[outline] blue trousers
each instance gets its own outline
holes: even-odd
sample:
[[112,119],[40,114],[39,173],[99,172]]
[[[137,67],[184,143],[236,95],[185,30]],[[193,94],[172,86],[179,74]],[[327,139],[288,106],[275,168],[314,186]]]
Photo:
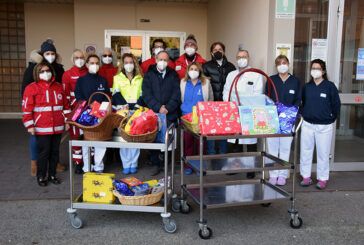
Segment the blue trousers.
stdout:
[[[215,141],[211,140],[210,140],[206,142],[206,146],[207,154],[211,155],[216,154],[215,149]],[[227,150],[227,140],[219,140],[219,154],[226,154]]]
[[31,160],[33,160],[37,161],[38,159],[38,154],[39,150],[36,137],[35,135],[30,135],[30,146]]

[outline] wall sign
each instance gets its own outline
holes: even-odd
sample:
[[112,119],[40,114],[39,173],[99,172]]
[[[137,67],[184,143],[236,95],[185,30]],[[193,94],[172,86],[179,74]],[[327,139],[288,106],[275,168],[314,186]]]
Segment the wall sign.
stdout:
[[356,80],[364,80],[364,48],[359,48],[358,51],[357,65],[356,74]]
[[285,19],[294,19],[295,17],[295,8],[296,4],[295,0],[276,0],[276,18]]
[[291,63],[292,63],[291,48],[291,44],[277,43],[276,46],[276,57],[280,55],[284,55],[288,58]]
[[86,53],[87,54],[92,53],[96,53],[97,45],[95,44],[86,44],[84,45],[84,49]]
[[311,61],[315,59],[320,59],[326,62],[327,60],[327,39],[312,39],[312,48],[311,57]]

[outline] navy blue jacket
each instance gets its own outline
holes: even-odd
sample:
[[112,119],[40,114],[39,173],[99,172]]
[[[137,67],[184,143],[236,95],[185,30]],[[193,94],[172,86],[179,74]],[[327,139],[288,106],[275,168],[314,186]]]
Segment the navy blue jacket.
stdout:
[[[103,92],[109,95],[110,94],[110,90],[106,78],[102,77],[97,74],[93,74],[87,73],[87,74],[79,78],[78,79],[75,86],[75,97],[77,101],[84,100],[88,100],[91,95],[95,92]],[[97,100],[98,102],[107,101],[106,97],[100,94],[96,94],[92,99],[92,101]]]
[[168,111],[167,118],[167,124],[169,125],[172,123],[177,124],[178,113],[178,109],[181,100],[180,83],[178,75],[176,71],[169,67],[166,68],[166,73],[163,79],[161,73],[157,70],[156,65],[152,65],[149,69],[145,74],[143,81],[142,88],[142,97],[145,104],[148,108],[153,110],[154,112],[159,113],[160,108],[163,104]]
[[302,115],[305,121],[314,124],[329,124],[333,123],[336,119],[340,111],[341,102],[339,96],[338,91],[334,83],[327,80],[323,80],[318,86],[312,81],[306,84],[303,89],[302,108]]
[[[270,77],[272,80],[276,88],[278,96],[279,101],[284,104],[290,105],[299,106],[301,105],[302,95],[302,87],[301,83],[298,78],[292,75],[290,75],[288,79],[284,82],[282,80],[279,76],[278,74],[277,74]],[[271,87],[270,97],[273,101],[277,102],[273,87]],[[268,95],[268,81],[266,84],[265,90],[265,94]]]

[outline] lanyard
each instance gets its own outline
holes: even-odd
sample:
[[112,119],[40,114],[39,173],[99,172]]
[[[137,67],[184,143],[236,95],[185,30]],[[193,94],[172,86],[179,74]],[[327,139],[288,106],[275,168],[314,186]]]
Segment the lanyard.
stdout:
[[[188,66],[189,64],[187,58],[185,58],[186,65]],[[196,54],[192,62],[191,63],[195,61],[197,56]]]

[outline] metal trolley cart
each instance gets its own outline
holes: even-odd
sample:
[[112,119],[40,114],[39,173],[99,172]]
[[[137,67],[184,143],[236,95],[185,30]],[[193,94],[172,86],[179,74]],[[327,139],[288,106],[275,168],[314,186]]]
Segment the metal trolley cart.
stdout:
[[[70,208],[67,209],[67,213],[69,214],[72,227],[77,228],[77,229],[82,228],[83,223],[81,218],[76,213],[77,209],[111,210],[116,211],[146,212],[155,213],[160,213],[162,217],[164,230],[169,233],[174,233],[177,229],[177,223],[169,217],[172,215],[168,212],[167,207],[169,200],[169,194],[173,192],[173,173],[171,176],[170,188],[167,183],[165,185],[163,202],[163,206],[138,206],[115,204],[83,203],[82,198],[83,194],[81,193],[75,199],[74,186],[74,174],[72,160],[72,146],[80,146],[95,147],[95,146],[111,148],[135,148],[157,150],[164,150],[168,153],[168,147],[174,143],[176,137],[175,132],[175,128],[172,124],[167,130],[165,137],[165,143],[135,143],[123,142],[120,136],[113,136],[112,140],[108,141],[86,141],[81,139],[69,141],[70,187]],[[164,165],[164,177],[168,182],[168,154],[165,154]],[[174,147],[172,147],[172,174],[174,171]],[[89,149],[89,157],[91,151]]]
[[[209,239],[212,235],[212,229],[207,226],[207,221],[204,217],[204,209],[208,209],[257,204],[261,204],[268,207],[272,202],[288,198],[291,202],[289,211],[290,216],[290,224],[292,228],[300,228],[302,225],[302,221],[295,206],[295,194],[297,151],[298,132],[302,123],[302,118],[298,123],[294,134],[253,135],[249,136],[236,135],[232,136],[204,136],[198,135],[190,131],[183,125],[181,132],[181,191],[180,198],[172,198],[172,210],[176,212],[189,213],[190,207],[186,200],[185,194],[191,197],[200,207],[200,217],[198,221],[199,227],[199,236],[203,239]],[[202,150],[199,156],[184,156],[183,131],[187,131],[195,137],[199,139],[200,149],[203,149],[203,140],[241,139],[239,138],[263,138],[263,148],[261,152],[232,153],[220,155],[204,155]],[[294,136],[294,159],[293,163],[287,162],[271,155],[266,152],[266,138],[271,137],[289,137]],[[292,194],[278,187],[271,184],[265,180],[264,171],[271,170],[278,170],[282,169],[293,169]],[[208,183],[204,183],[204,175],[221,175],[239,173],[243,172],[261,172],[262,176],[261,179],[253,179]],[[183,162],[200,174],[199,179],[199,184],[184,184],[184,169]]]

